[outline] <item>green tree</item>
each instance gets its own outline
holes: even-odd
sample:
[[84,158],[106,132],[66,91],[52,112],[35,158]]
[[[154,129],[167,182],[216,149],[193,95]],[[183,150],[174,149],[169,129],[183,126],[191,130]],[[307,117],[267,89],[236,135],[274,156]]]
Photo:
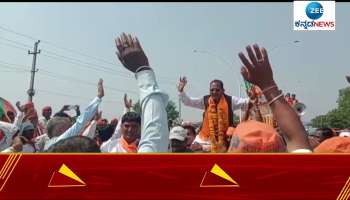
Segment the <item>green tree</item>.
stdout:
[[[177,110],[175,102],[174,102],[170,100],[167,105],[166,108],[167,115],[169,123],[171,123],[177,120],[179,116],[179,112]],[[140,101],[136,101],[138,102],[133,106],[133,110],[138,113],[141,114],[142,110],[140,103]]]
[[312,124],[314,127],[321,128],[326,127],[339,128],[341,129],[350,127],[350,87],[349,87],[339,90],[339,95],[337,100],[337,104],[338,104],[337,108],[330,111],[327,114],[318,116],[313,119],[312,120]]

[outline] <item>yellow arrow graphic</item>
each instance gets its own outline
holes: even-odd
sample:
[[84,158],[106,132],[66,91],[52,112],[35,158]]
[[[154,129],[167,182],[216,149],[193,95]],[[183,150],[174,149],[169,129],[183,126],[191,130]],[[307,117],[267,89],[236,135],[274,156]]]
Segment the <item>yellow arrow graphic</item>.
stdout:
[[86,183],[80,179],[77,175],[64,164],[62,164],[62,165],[58,172],[66,176],[79,182],[85,185]]

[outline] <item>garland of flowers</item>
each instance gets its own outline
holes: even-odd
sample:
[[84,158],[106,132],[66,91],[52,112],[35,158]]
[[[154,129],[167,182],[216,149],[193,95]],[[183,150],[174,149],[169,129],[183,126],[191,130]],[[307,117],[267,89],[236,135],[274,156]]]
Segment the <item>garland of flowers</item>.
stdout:
[[222,109],[216,107],[218,106],[214,103],[210,103],[209,107],[209,111],[208,115],[209,119],[209,130],[211,145],[211,151],[212,153],[221,152],[225,152],[226,148],[224,138],[225,122]]

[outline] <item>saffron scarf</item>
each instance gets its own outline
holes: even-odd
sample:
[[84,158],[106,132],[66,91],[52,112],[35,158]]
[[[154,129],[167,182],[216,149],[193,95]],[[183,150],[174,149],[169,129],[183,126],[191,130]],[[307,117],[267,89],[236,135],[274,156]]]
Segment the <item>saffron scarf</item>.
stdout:
[[215,153],[216,152],[226,152],[225,134],[229,126],[228,115],[228,105],[226,101],[224,96],[222,95],[218,104],[215,103],[212,97],[209,97],[208,102],[208,108],[206,109],[203,121],[203,126],[199,134],[200,139],[205,141],[210,140],[211,144],[211,152]]
[[136,153],[137,151],[137,140],[136,140],[133,142],[129,144],[124,138],[125,137],[121,136],[119,141],[121,146],[129,153]]

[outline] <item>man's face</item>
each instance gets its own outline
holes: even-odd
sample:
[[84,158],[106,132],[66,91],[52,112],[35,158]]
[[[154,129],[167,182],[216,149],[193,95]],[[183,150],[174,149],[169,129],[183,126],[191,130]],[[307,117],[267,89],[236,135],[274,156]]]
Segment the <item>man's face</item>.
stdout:
[[192,129],[188,128],[186,128],[187,132],[186,140],[187,142],[186,146],[189,147],[190,147],[194,140],[196,136],[194,135],[197,133],[193,133]]
[[121,127],[121,132],[124,138],[128,143],[132,143],[133,142],[137,139],[140,139],[141,135],[140,130],[140,124],[139,124],[136,122],[124,122]]
[[51,109],[47,109],[43,111],[43,116],[46,118],[50,118],[52,113],[52,110]]
[[296,96],[294,95],[292,95],[292,99],[295,99]]
[[214,101],[217,103],[219,102],[222,95],[223,95],[224,91],[220,84],[221,83],[216,82],[212,82],[210,85],[210,94]]

